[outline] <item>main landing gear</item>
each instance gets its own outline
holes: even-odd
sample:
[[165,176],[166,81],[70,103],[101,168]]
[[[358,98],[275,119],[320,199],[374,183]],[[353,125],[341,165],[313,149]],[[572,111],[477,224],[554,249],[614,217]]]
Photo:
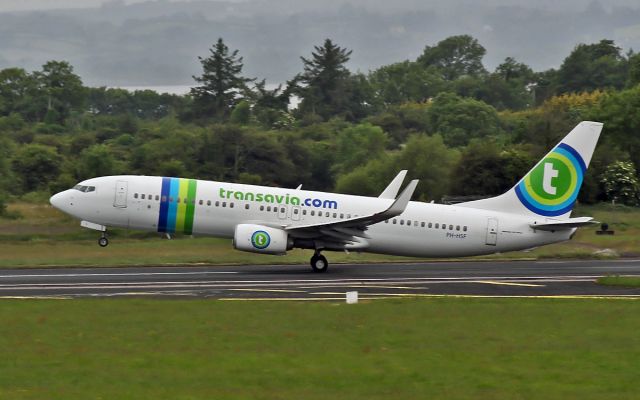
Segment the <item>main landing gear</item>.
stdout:
[[326,272],[328,268],[329,265],[327,259],[322,255],[321,255],[319,250],[316,250],[310,261],[310,264],[314,272],[319,273]]
[[106,235],[106,232],[102,232],[102,236],[99,238],[98,243],[100,247],[107,247],[109,243],[109,241]]

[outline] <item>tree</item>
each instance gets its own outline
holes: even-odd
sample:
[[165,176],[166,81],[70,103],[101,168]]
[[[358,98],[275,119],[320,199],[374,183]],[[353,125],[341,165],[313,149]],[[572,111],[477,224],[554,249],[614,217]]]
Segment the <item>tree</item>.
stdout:
[[434,46],[426,46],[422,54],[416,61],[426,67],[435,67],[442,75],[443,79],[451,81],[466,75],[476,76],[483,75],[486,71],[482,63],[482,59],[486,53],[486,49],[474,38],[468,35],[458,35],[449,37],[439,42]]
[[43,112],[45,122],[62,124],[69,116],[72,110],[83,110],[86,98],[86,93],[80,77],[73,72],[73,68],[67,61],[49,61],[43,66],[41,71],[35,72],[34,76],[38,83],[45,97],[46,104],[43,104],[44,108]]
[[349,79],[351,75],[345,64],[349,61],[352,52],[333,43],[330,39],[326,39],[322,46],[315,46],[311,58],[300,57],[303,63],[304,72],[298,75],[294,81],[296,92],[302,99],[298,109],[304,114],[315,114],[326,120],[333,116],[344,114],[345,110],[350,109],[351,94],[354,88],[349,85]]
[[503,193],[515,185],[522,176],[534,165],[534,161],[528,153],[516,148],[502,150],[498,144],[489,140],[474,140],[464,149],[452,176],[452,185],[456,190],[455,195],[497,195]]
[[47,189],[49,184],[55,180],[59,175],[62,163],[62,158],[58,153],[55,148],[38,144],[28,144],[19,149],[13,160],[13,169],[22,184],[23,192]]
[[378,158],[384,152],[388,140],[387,136],[380,127],[365,123],[347,128],[341,131],[338,135],[337,139],[336,160],[336,170],[344,173],[351,170],[356,167],[364,164],[370,159]]
[[116,171],[114,158],[109,149],[106,145],[102,144],[103,145],[95,145],[88,148],[81,153],[77,171],[77,175],[79,179],[85,179],[98,176],[106,176],[115,174]]
[[558,72],[557,79],[559,93],[587,91],[598,89],[612,88],[619,89],[625,85],[627,75],[626,71],[627,62],[621,53],[621,49],[611,40],[602,39],[599,43],[591,44],[579,44],[563,62]]
[[440,133],[448,146],[456,147],[466,145],[471,139],[495,136],[500,133],[500,122],[496,110],[485,103],[471,98],[463,98],[451,93],[440,93],[433,101],[428,111],[431,132]]
[[628,78],[627,85],[630,87],[640,84],[640,53],[634,54],[629,57],[628,61],[629,65]]
[[374,196],[379,194],[398,171],[404,169],[409,170],[409,179],[420,179],[421,183],[416,189],[415,197],[424,200],[438,200],[449,191],[449,178],[458,158],[458,151],[447,148],[441,136],[437,135],[429,136],[422,134],[415,134],[410,136],[405,146],[400,152],[393,154],[382,153],[375,158],[371,158],[367,164],[358,167],[340,176],[337,181],[336,190],[340,192]]
[[0,71],[0,116],[7,116],[13,113],[18,113],[25,117],[30,117],[30,112],[32,96],[36,90],[36,83],[32,76],[23,69],[19,68],[8,68]]
[[613,141],[629,152],[630,158],[634,165],[640,165],[640,134],[640,113],[637,112],[640,108],[640,85],[636,85],[635,87],[617,92],[613,92],[602,95],[597,103],[583,114],[584,118],[596,121],[600,121],[604,123],[606,133],[603,137]]
[[251,82],[255,79],[241,77],[243,66],[243,58],[238,56],[238,50],[231,51],[220,37],[217,42],[210,50],[210,55],[206,58],[198,57],[203,69],[203,74],[198,77],[192,77],[201,85],[190,90],[194,100],[192,112],[194,118],[225,120],[244,93],[248,91],[247,83]]
[[640,184],[637,177],[635,167],[632,162],[616,161],[608,166],[602,175],[601,180],[604,185],[606,194],[609,200],[621,203],[628,205],[635,206],[640,203]]
[[415,62],[406,61],[384,66],[370,73],[368,78],[372,85],[377,99],[385,106],[410,102],[423,102],[436,95],[445,89],[446,84],[439,73],[433,68],[426,68]]

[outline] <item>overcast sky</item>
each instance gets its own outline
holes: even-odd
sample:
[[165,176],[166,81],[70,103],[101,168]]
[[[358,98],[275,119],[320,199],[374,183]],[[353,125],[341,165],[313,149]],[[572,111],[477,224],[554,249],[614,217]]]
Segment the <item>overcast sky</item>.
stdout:
[[0,0],[0,68],[19,67],[35,71],[49,60],[68,60],[88,85],[155,86],[193,84],[192,76],[202,71],[197,57],[205,55],[219,36],[244,58],[246,75],[277,83],[290,79],[302,70],[300,56],[308,57],[313,48],[327,38],[353,51],[349,67],[353,71],[367,72],[387,64],[416,59],[424,49],[451,35],[470,34],[488,50],[482,63],[491,71],[507,57],[513,57],[539,71],[558,67],[576,45],[610,38],[625,51],[640,50],[640,0],[268,0]]

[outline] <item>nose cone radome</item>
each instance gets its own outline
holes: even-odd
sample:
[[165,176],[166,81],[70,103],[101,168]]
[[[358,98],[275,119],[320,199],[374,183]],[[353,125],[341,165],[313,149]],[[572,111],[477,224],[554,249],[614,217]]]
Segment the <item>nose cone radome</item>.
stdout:
[[60,210],[62,206],[63,202],[63,191],[52,196],[49,201],[50,201],[50,204],[55,208]]

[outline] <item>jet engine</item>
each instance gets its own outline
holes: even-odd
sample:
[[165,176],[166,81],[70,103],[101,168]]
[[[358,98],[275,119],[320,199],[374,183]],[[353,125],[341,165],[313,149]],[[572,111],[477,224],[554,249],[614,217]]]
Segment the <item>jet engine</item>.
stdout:
[[242,251],[265,254],[284,255],[287,251],[293,247],[293,241],[284,230],[255,224],[240,224],[236,226],[233,243],[235,249]]

